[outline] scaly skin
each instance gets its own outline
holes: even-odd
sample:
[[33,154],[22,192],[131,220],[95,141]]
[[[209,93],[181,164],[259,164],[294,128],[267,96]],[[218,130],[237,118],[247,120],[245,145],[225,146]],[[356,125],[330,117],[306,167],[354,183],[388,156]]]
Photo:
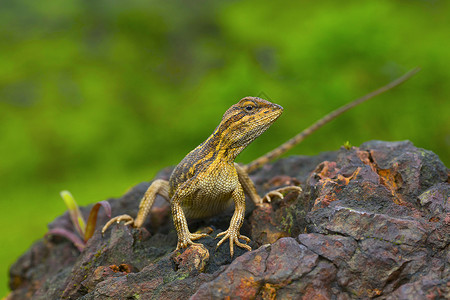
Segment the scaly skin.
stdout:
[[171,203],[172,216],[178,236],[177,250],[196,243],[192,242],[207,235],[205,234],[193,234],[189,231],[186,218],[206,218],[217,214],[225,210],[233,201],[235,205],[235,210],[228,229],[217,236],[223,236],[216,246],[219,246],[228,239],[230,243],[230,253],[233,257],[233,244],[251,251],[250,245],[241,243],[239,239],[249,242],[249,238],[239,234],[244,219],[245,207],[245,198],[244,193],[248,194],[254,203],[258,205],[264,201],[270,201],[272,197],[284,197],[280,192],[292,191],[301,191],[301,188],[294,186],[270,192],[263,198],[259,197],[253,183],[246,172],[241,167],[234,163],[236,156],[249,144],[266,130],[281,115],[283,108],[278,105],[256,97],[245,97],[226,111],[220,123],[207,140],[193,150],[177,165],[168,181],[160,180],[154,181],[145,194],[141,202],[136,220],[127,215],[121,215],[110,220],[103,228],[102,233],[114,222],[126,221],[126,223],[135,227],[142,227],[157,194],[161,195]]
[[162,180],[155,180],[147,190],[140,204],[138,214],[135,220],[130,215],[121,215],[110,220],[102,229],[103,234],[112,223],[125,221],[125,225],[131,225],[138,228],[142,226],[158,193],[170,202],[171,206],[173,219],[178,236],[177,250],[195,244],[194,241],[207,235],[205,234],[193,234],[189,231],[186,218],[206,218],[222,212],[233,201],[235,205],[235,210],[228,229],[217,236],[223,236],[216,246],[219,246],[229,238],[230,244],[230,253],[233,257],[233,244],[251,251],[251,247],[238,241],[242,239],[248,243],[250,239],[239,234],[244,219],[245,207],[245,193],[257,205],[266,202],[270,202],[271,198],[278,197],[283,198],[282,193],[292,191],[301,191],[301,187],[293,186],[286,187],[267,193],[262,199],[257,193],[254,185],[247,173],[257,168],[280,156],[299,143],[306,137],[348,110],[366,101],[399,85],[418,72],[416,68],[388,84],[330,113],[279,147],[245,166],[240,166],[234,162],[237,155],[250,143],[260,135],[281,115],[283,108],[278,105],[256,97],[245,97],[226,111],[219,125],[208,139],[192,151],[177,165],[168,181]]

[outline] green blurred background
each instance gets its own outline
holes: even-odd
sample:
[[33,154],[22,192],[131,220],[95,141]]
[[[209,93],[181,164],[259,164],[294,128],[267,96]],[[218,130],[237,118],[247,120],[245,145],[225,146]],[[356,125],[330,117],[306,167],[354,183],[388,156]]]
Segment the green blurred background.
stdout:
[[226,109],[246,95],[261,96],[284,106],[285,112],[269,131],[256,141],[237,159],[241,162],[248,162],[280,144],[331,110],[388,82],[415,66],[422,66],[422,71],[401,87],[357,108],[316,133],[289,154],[311,154],[338,149],[347,139],[354,146],[371,139],[392,140],[411,140],[415,145],[434,151],[448,166],[450,162],[450,86],[449,1],[388,0],[368,1],[197,1],[101,0],[96,1],[10,0],[0,2],[0,137],[1,245],[0,296],[7,294],[7,269],[31,244],[46,232],[46,224],[66,210],[58,191],[69,189],[81,205],[121,195],[130,187],[142,181],[150,180],[160,168],[178,163],[185,154],[205,139],[217,125]]

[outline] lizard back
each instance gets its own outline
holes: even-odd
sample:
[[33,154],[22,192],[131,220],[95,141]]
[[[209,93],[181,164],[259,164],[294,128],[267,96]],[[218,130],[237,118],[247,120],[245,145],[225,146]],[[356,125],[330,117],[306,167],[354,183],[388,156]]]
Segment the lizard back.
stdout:
[[181,186],[191,189],[188,196],[181,204],[187,217],[194,218],[201,218],[214,215],[222,211],[229,205],[232,192],[238,187],[239,183],[234,163],[236,156],[249,144],[260,135],[281,115],[283,108],[278,105],[256,97],[245,97],[226,111],[220,123],[209,137],[203,143],[187,154],[174,170],[169,180],[170,188],[168,196],[172,197]]

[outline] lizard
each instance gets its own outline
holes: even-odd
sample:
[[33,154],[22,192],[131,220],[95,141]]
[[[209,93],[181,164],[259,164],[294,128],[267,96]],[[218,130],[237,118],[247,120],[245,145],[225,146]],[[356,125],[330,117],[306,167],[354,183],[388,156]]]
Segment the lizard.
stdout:
[[[331,112],[291,139],[275,149],[246,165],[240,165],[234,162],[239,153],[271,126],[282,113],[284,109],[279,105],[257,97],[245,97],[228,109],[223,116],[221,121],[212,134],[202,143],[189,153],[185,157],[174,169],[168,181],[160,179],[153,181],[145,193],[140,203],[138,213],[135,219],[128,215],[121,215],[113,218],[106,223],[102,229],[102,235],[112,223],[125,221],[125,225],[131,225],[137,228],[141,228],[149,213],[155,199],[158,194],[170,202],[172,216],[178,238],[176,250],[200,244],[193,242],[208,235],[204,233],[190,233],[186,218],[205,218],[216,215],[223,211],[234,202],[235,208],[228,229],[218,234],[216,238],[222,237],[216,247],[229,240],[230,254],[233,258],[234,244],[251,252],[250,238],[240,234],[240,229],[243,223],[245,210],[245,193],[257,205],[270,201],[276,197],[283,199],[283,193],[292,191],[301,192],[301,188],[297,186],[289,186],[270,191],[263,197],[259,196],[253,183],[248,174],[272,160],[277,158],[292,148],[321,127],[350,109],[364,102],[401,84],[420,70],[416,68],[386,85]],[[240,243],[240,239],[248,243]]]

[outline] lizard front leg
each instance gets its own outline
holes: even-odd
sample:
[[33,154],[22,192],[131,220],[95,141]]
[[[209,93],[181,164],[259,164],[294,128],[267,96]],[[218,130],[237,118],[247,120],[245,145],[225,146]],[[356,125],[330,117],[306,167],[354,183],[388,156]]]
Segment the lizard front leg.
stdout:
[[188,201],[190,197],[194,194],[192,190],[188,188],[195,185],[191,184],[193,180],[189,180],[182,184],[177,190],[171,200],[171,206],[173,222],[177,232],[178,239],[177,246],[177,250],[187,247],[191,245],[201,245],[192,241],[208,236],[207,234],[193,234],[189,231],[186,218],[183,210],[180,204],[184,201]]
[[245,196],[241,185],[239,183],[237,187],[233,192],[232,195],[235,205],[235,210],[231,220],[229,228],[223,232],[218,234],[216,238],[220,236],[224,236],[217,244],[216,248],[220,246],[224,242],[229,238],[230,246],[230,254],[232,258],[234,253],[233,245],[234,243],[238,246],[243,248],[251,252],[251,247],[247,245],[240,242],[239,239],[244,239],[247,243],[251,241],[249,238],[240,234],[240,229],[243,223],[245,211]]
[[239,181],[243,187],[244,191],[251,199],[255,204],[255,205],[259,205],[265,202],[271,202],[272,198],[277,197],[283,199],[284,197],[282,193],[291,192],[293,191],[300,192],[302,191],[301,187],[295,186],[289,186],[277,189],[269,192],[262,198],[259,196],[253,183],[245,169],[236,163],[235,162],[235,166],[237,171]]
[[125,221],[125,225],[131,225],[137,228],[142,227],[143,223],[144,223],[146,218],[149,213],[157,194],[162,196],[169,201],[169,181],[159,179],[154,181],[150,186],[145,193],[143,198],[140,203],[138,212],[137,216],[135,220],[130,216],[125,214],[125,215],[116,216],[107,222],[102,229],[102,234],[106,231],[108,227],[115,223],[120,223],[121,221]]

